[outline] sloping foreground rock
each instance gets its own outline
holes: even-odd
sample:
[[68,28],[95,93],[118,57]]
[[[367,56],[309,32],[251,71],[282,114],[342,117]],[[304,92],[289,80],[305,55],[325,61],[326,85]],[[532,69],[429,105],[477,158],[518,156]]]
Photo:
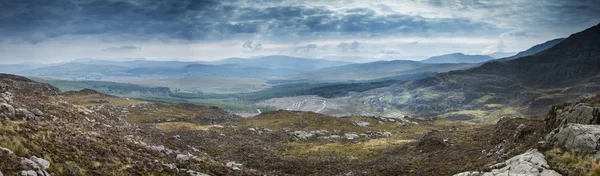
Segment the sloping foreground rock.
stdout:
[[532,149],[522,154],[505,161],[505,162],[496,164],[490,167],[493,171],[485,172],[481,172],[475,171],[465,172],[454,175],[455,176],[509,176],[507,175],[516,176],[560,176],[560,174],[550,168],[545,159],[544,155],[536,149]]
[[567,124],[558,128],[556,132],[550,133],[548,138],[555,147],[559,147],[573,149],[579,149],[589,151],[599,150],[600,146],[600,125],[595,125],[573,124]]
[[552,145],[549,147],[556,147],[570,149],[576,149],[584,151],[588,151],[597,152],[600,148],[600,108],[591,103],[575,103],[561,107],[554,107],[551,112],[547,120],[550,133],[546,137],[547,144]]

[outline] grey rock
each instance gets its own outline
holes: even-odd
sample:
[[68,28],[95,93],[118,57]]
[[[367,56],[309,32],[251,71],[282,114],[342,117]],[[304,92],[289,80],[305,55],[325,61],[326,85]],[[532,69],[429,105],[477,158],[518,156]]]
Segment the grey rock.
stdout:
[[558,124],[576,123],[581,124],[599,124],[600,112],[600,107],[591,107],[585,104],[578,104],[571,107],[567,107],[564,109],[556,110],[556,119],[552,119]]
[[21,158],[21,159],[20,163],[24,166],[25,166],[31,169],[38,170],[40,169],[40,166],[35,162],[29,159],[25,158]]
[[15,110],[13,106],[9,104],[5,103],[0,103],[0,114],[3,114],[9,117],[10,118],[14,117],[15,115]]
[[50,166],[50,162],[42,158],[39,158],[35,156],[31,156],[33,157],[30,157],[30,161],[31,160],[35,162],[43,169],[48,169]]
[[360,136],[355,133],[346,133],[343,135],[345,135],[347,139],[352,140],[359,137]]
[[0,176],[4,176],[2,172],[0,170]]
[[19,175],[22,176],[38,176],[37,172],[32,170],[23,170],[25,171],[21,171]]
[[8,92],[3,92],[5,93],[0,93],[0,99],[3,99],[6,103],[11,104],[13,104],[14,95],[13,97],[12,93]]
[[9,149],[5,148],[1,148],[0,146],[0,153],[4,153],[6,155],[12,155],[15,153]]
[[325,136],[329,134],[329,131],[325,130],[316,130],[314,131],[294,131],[292,134],[298,138],[301,139],[306,139],[319,136]]
[[162,152],[165,151],[165,147],[161,145],[159,146],[150,146],[149,148],[154,151]]
[[541,174],[539,175],[544,176],[561,176],[561,174],[553,170],[549,170],[545,169],[547,170],[543,170]]
[[480,176],[484,174],[476,171],[468,171],[470,172],[465,172],[453,175],[456,176]]
[[546,137],[554,146],[559,147],[573,148],[585,150],[596,150],[600,149],[599,141],[600,137],[600,126],[598,125],[569,124],[563,126],[556,129]]
[[0,93],[4,93],[8,91],[9,91],[9,86],[7,84],[0,82]]
[[86,111],[80,108],[78,108],[77,111],[78,113],[86,115],[88,114]]
[[172,163],[171,164],[167,164],[163,163],[162,165],[169,168],[170,169],[177,169],[176,165]]
[[230,161],[232,162],[228,162],[227,161],[226,166],[234,170],[241,170],[242,164],[234,162],[235,161]]
[[191,176],[209,176],[209,175],[202,173],[192,170],[187,170],[186,173],[187,173]]
[[25,109],[21,108],[17,108],[15,111],[15,116],[19,118],[21,118],[25,120],[40,120],[42,119],[38,117],[33,113]]
[[353,122],[354,127],[355,126],[366,127],[372,125],[368,122],[360,121],[356,122]]
[[186,161],[190,160],[191,156],[192,157],[190,153],[186,152],[185,152],[181,154],[177,154],[176,156],[176,160],[182,161]]
[[42,111],[36,108],[34,108],[30,111],[37,116],[43,116],[44,114]]
[[553,170],[551,170],[545,159],[544,155],[536,149],[532,149],[520,155],[518,155],[502,163],[496,164],[491,167],[492,171],[488,172],[481,172],[473,171],[465,172],[454,175],[455,176],[487,176],[504,175],[541,176],[560,176],[560,174]]
[[306,139],[310,138],[314,136],[314,133],[309,132],[305,131],[294,131],[293,134],[295,136],[298,138],[302,139]]

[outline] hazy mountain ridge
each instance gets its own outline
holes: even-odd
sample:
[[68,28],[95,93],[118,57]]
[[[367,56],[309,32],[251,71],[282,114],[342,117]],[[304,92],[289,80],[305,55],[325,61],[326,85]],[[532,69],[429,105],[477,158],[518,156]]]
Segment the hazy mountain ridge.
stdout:
[[293,57],[288,56],[276,55],[267,56],[249,59],[241,58],[230,58],[218,61],[208,62],[208,64],[220,65],[229,64],[233,64],[242,66],[247,67],[260,67],[274,69],[289,69],[301,71],[303,72],[315,70],[328,67],[333,67],[345,65],[352,64],[351,62],[335,61],[328,60],[322,59],[313,59]]
[[464,69],[476,66],[476,64],[430,64],[417,61],[403,60],[395,60],[391,61],[379,61],[367,63],[353,64],[336,67],[326,68],[298,75],[293,77],[297,79],[322,80],[336,81],[349,80],[360,80],[381,79],[381,78],[423,73],[430,72],[445,72],[453,70]]
[[495,59],[494,58],[490,56],[484,55],[466,55],[462,53],[451,53],[453,54],[449,54],[438,56],[434,56],[427,59],[421,61],[421,62],[428,63],[479,63],[491,60]]

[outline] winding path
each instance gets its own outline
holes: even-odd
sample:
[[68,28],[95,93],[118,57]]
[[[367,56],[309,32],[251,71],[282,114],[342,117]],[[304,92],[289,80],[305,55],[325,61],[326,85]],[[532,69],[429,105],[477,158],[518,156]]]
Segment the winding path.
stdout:
[[318,113],[324,109],[325,109],[327,105],[326,106],[326,102],[327,101],[323,100],[323,107],[316,111],[314,112]]

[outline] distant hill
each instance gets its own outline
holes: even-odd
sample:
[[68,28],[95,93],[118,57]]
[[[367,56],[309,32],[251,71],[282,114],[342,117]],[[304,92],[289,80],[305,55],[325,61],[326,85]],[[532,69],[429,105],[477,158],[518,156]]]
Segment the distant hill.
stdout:
[[335,61],[326,60],[322,59],[314,59],[300,58],[287,56],[277,55],[267,56],[250,59],[240,58],[231,58],[217,61],[210,62],[206,64],[218,65],[231,64],[247,67],[260,67],[272,69],[289,69],[294,70],[298,72],[303,72],[315,70],[328,67],[332,67],[346,65],[351,64],[351,62]]
[[494,58],[501,58],[513,56],[518,53],[516,52],[493,52],[495,53],[487,54],[487,55]]
[[524,51],[520,52],[513,56],[501,58],[492,61],[506,61],[516,59],[522,57],[529,56],[540,52],[552,47],[553,46],[563,41],[566,38],[557,38],[559,39],[555,39],[548,41],[547,41],[541,44],[536,45]]
[[424,116],[435,116],[453,119],[493,122],[502,116],[539,115],[546,112],[550,105],[557,103],[576,99],[589,94],[600,92],[600,24],[584,31],[574,34],[548,49],[533,55],[503,62],[490,62],[475,68],[438,74],[434,77],[417,80],[402,84],[365,92],[355,98],[368,104],[366,108],[379,113],[399,112]]
[[289,75],[296,74],[297,72],[287,69],[274,69],[258,67],[246,67],[238,65],[215,65],[197,64],[193,64],[178,68],[139,68],[128,70],[125,72],[132,74],[141,76],[149,78],[156,77],[176,77],[180,78],[185,77],[211,76],[226,77],[236,77],[259,78],[264,78],[277,77]]
[[387,77],[391,77],[430,72],[446,72],[452,70],[456,70],[470,68],[478,65],[475,64],[429,64],[416,61],[402,60],[396,60],[392,61],[381,61],[366,63],[345,65],[343,66],[326,68],[298,75],[293,78],[310,80],[333,81],[362,80],[366,80],[379,79]]
[[153,68],[162,67],[173,68],[182,67],[187,65],[203,63],[204,62],[193,62],[171,61],[159,61],[143,60],[121,61],[98,60],[76,60],[75,63],[80,63],[94,65],[110,65],[131,68]]
[[425,60],[424,60],[420,62],[427,63],[477,63],[484,62],[489,60],[493,60],[494,58],[489,56],[483,55],[466,55],[462,53],[454,53],[450,54],[431,57]]

